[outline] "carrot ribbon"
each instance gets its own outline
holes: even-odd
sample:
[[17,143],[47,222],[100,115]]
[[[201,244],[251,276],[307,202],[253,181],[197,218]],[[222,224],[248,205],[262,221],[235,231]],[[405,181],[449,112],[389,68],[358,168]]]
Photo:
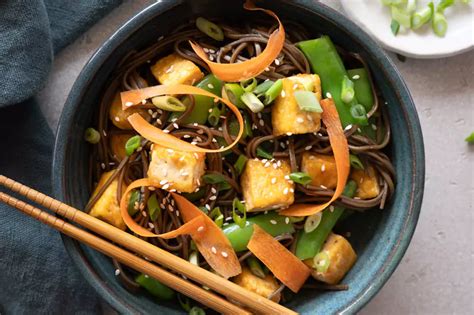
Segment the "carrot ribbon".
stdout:
[[201,46],[191,41],[190,43],[193,50],[209,67],[212,73],[222,80],[229,82],[236,82],[252,78],[257,76],[263,72],[269,67],[278,56],[283,48],[285,40],[285,30],[277,15],[272,11],[256,7],[252,1],[247,0],[244,5],[244,9],[251,11],[261,11],[275,18],[278,22],[279,26],[270,36],[265,48],[258,56],[254,57],[249,60],[239,63],[225,64],[213,62],[209,60],[207,55]]
[[307,266],[286,248],[256,224],[252,225],[254,230],[247,247],[274,275],[278,279],[295,293],[300,289],[310,275],[311,272],[308,266]]
[[195,152],[214,153],[227,151],[238,143],[243,133],[244,122],[241,114],[237,107],[229,101],[209,92],[194,86],[179,84],[169,86],[163,85],[154,86],[136,90],[127,91],[121,93],[122,106],[124,109],[141,104],[142,100],[148,99],[156,96],[165,95],[193,94],[211,97],[222,102],[230,108],[237,118],[239,125],[239,132],[234,141],[229,146],[218,149],[209,149],[199,147],[179,139],[148,123],[140,114],[136,113],[129,116],[128,119],[134,130],[147,139],[153,142],[170,149],[191,152]]
[[201,254],[212,268],[223,277],[227,278],[232,277],[241,273],[241,266],[238,260],[237,256],[230,243],[220,228],[206,215],[193,204],[185,198],[177,194],[171,194],[178,207],[185,224],[175,230],[161,234],[156,234],[137,224],[128,213],[127,197],[131,190],[141,187],[147,186],[160,187],[161,185],[155,181],[147,178],[143,178],[133,182],[128,186],[121,199],[120,206],[121,214],[124,221],[130,230],[143,237],[159,237],[167,239],[176,237],[182,235],[190,235]]
[[337,176],[337,184],[335,192],[331,199],[327,202],[319,205],[309,204],[295,204],[284,210],[280,211],[280,215],[291,216],[308,216],[314,214],[323,210],[327,207],[334,201],[341,196],[347,181],[350,172],[349,151],[347,140],[344,133],[338,113],[332,98],[321,100],[320,103],[323,109],[321,117],[326,127],[336,164]]

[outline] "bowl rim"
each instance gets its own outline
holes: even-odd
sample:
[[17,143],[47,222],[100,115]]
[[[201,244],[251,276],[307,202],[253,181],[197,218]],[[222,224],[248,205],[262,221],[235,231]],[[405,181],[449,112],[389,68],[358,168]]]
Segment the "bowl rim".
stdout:
[[[424,189],[425,167],[424,145],[420,123],[411,95],[397,68],[379,44],[364,31],[347,17],[326,5],[319,2],[308,0],[279,0],[330,20],[350,36],[357,39],[372,56],[390,83],[394,87],[398,100],[403,103],[402,110],[404,118],[408,123],[408,128],[409,139],[413,147],[411,158],[412,182],[409,205],[405,215],[402,228],[393,247],[383,264],[375,274],[371,284],[362,291],[347,305],[340,309],[333,311],[339,313],[355,313],[370,301],[383,286],[397,267],[406,251],[414,233],[420,212]],[[90,58],[83,68],[71,89],[61,115],[57,129],[52,166],[52,183],[54,196],[60,200],[64,200],[63,179],[64,172],[63,165],[66,145],[62,141],[66,136],[70,127],[70,118],[77,107],[86,87],[95,76],[97,71],[110,54],[132,34],[155,17],[183,3],[183,0],[175,1],[160,1],[146,7],[131,18],[121,26],[102,44]],[[64,245],[69,255],[81,273],[101,297],[118,311],[124,313],[135,313],[139,311],[114,292],[92,267],[78,242],[62,234]]]

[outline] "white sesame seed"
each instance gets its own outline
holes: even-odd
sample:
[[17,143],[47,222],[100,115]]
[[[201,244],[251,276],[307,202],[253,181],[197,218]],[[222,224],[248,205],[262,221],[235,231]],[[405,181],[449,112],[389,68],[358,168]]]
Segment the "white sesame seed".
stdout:
[[371,125],[371,126],[373,130],[377,130],[377,126],[374,124]]
[[[149,108],[148,113],[151,115],[153,115],[153,111],[150,109]],[[142,102],[143,102],[143,101],[142,100]]]
[[173,123],[173,127],[176,129],[179,129],[179,125],[177,123]]
[[204,52],[209,53],[209,49],[205,47],[203,49]]
[[231,56],[225,55],[224,58],[224,60],[229,61],[231,60]]
[[271,179],[271,183],[274,184],[276,183],[276,178],[275,177]]
[[165,37],[163,35],[159,37],[158,40],[159,41],[163,39]]
[[161,109],[157,109],[157,111],[159,114],[163,114],[163,111]]
[[187,138],[185,139],[192,137],[190,135],[186,134],[182,136],[184,137],[182,138]]
[[292,193],[294,193],[294,190],[295,189],[291,188],[288,190]]
[[150,186],[149,185],[148,190],[153,191],[155,191],[156,188],[152,186]]
[[125,106],[130,107],[128,106],[133,106],[134,105],[133,102],[127,102],[126,101]]
[[312,145],[308,145],[310,146],[306,146],[305,149],[307,151],[311,150],[312,149]]
[[360,75],[355,75],[351,78],[355,80],[356,80],[360,79]]
[[289,190],[290,189],[286,188],[283,190],[283,194],[286,195],[288,194]]
[[280,64],[280,60],[279,59],[275,59],[274,61],[275,65],[279,66]]
[[357,130],[360,134],[362,132],[360,128],[357,128]]
[[212,253],[215,254],[217,253],[217,251],[215,247],[213,245],[211,248]]
[[193,123],[193,126],[198,126],[198,123]]
[[224,258],[227,258],[228,257],[228,253],[224,251],[222,251],[221,254]]
[[103,132],[104,137],[107,137],[107,134],[105,130],[101,131]]
[[273,168],[276,169],[278,168],[278,165],[275,163],[273,163]]
[[115,115],[114,120],[118,122],[120,121],[120,118],[117,116],[116,117]]
[[332,212],[333,212],[335,208],[333,207],[335,206],[331,205],[329,207],[329,211]]
[[313,121],[313,117],[309,114],[307,114],[306,117],[308,120],[312,122]]
[[198,134],[202,134],[205,132],[201,129],[200,129],[198,130],[197,131]]
[[197,230],[198,232],[202,232],[204,230],[204,226],[199,226]]
[[266,162],[264,165],[264,167],[269,167],[271,163],[270,162]]
[[293,87],[294,91],[295,90],[298,88],[298,84],[294,84]]
[[290,176],[289,175],[285,175],[284,178],[284,179],[289,180],[290,178]]
[[162,189],[165,190],[169,188],[170,186],[170,184],[166,184],[162,186]]
[[156,119],[156,122],[161,125],[162,123],[161,119],[157,118],[159,119]]
[[285,223],[288,224],[290,223],[290,218],[289,217],[285,217]]
[[173,71],[173,65],[172,65],[164,72],[168,74],[169,73]]
[[325,164],[322,164],[321,167],[321,172],[325,172],[326,168]]
[[210,61],[214,61],[214,59],[213,55],[209,55],[209,59]]
[[155,227],[153,223],[149,222],[148,225],[152,230],[154,227]]
[[[261,161],[264,165],[268,160],[267,159],[262,159]],[[258,160],[258,159],[257,158],[257,160]]]
[[267,66],[265,69],[266,72],[269,72],[270,70],[269,66],[268,68]]
[[170,203],[168,206],[168,210],[171,212],[175,211],[174,210],[174,209]]
[[217,192],[216,188],[212,187],[211,188],[211,192],[215,194]]
[[101,163],[101,168],[103,169],[107,168],[106,167],[105,163]]
[[358,200],[362,199],[359,197],[353,197],[353,199]]
[[205,208],[209,210],[211,210],[211,208],[209,204],[205,204]]
[[209,201],[210,199],[212,201],[217,199],[217,196],[213,195],[214,196],[209,197]]
[[276,225],[277,223],[277,221],[272,219],[271,221],[270,219],[270,222],[271,224]]
[[260,119],[259,122],[260,126],[264,126],[264,124],[265,124],[263,119]]
[[280,95],[283,99],[286,95],[286,94],[284,90],[282,90],[280,94]]
[[115,276],[116,276],[120,275],[120,271],[121,270],[117,269],[115,271]]
[[158,115],[158,113],[157,112],[153,112],[152,117],[154,120]]
[[344,128],[344,131],[347,131],[351,129],[352,127],[352,125],[350,124],[348,125]]
[[168,154],[170,155],[174,153],[174,150],[172,149],[167,149]]
[[327,98],[332,98],[332,97],[331,93],[327,92],[326,95]]
[[281,167],[282,163],[279,159],[277,162],[277,166],[280,167]]
[[291,132],[287,132],[286,135],[288,136],[292,136],[293,133]]
[[183,154],[179,159],[179,161],[183,161],[185,158],[185,157]]
[[142,211],[142,213],[143,217],[147,217],[147,213],[144,211]]
[[212,140],[213,143],[217,143],[217,141],[214,137]]
[[183,177],[185,177],[189,175],[189,172],[182,172],[181,175]]
[[327,189],[327,187],[323,185],[320,185],[321,188],[326,189]]
[[315,156],[311,155],[309,157],[310,160],[314,160],[315,158]]
[[303,123],[304,121],[305,120],[301,117],[298,117],[296,120],[297,123]]
[[199,159],[199,156],[196,152],[193,154],[196,159]]
[[215,87],[210,83],[206,86],[210,89],[213,89]]
[[162,131],[165,133],[169,133],[170,131],[166,129]]
[[286,148],[285,144],[282,142],[280,142],[280,148],[281,146],[284,150]]

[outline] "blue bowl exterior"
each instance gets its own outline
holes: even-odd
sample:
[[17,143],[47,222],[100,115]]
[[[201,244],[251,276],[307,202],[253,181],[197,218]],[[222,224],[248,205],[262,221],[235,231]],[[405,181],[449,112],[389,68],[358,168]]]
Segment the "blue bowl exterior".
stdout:
[[[424,150],[421,130],[417,114],[410,94],[398,71],[382,49],[364,32],[341,14],[315,1],[263,1],[262,6],[271,8],[281,16],[303,23],[314,34],[329,34],[336,44],[349,50],[359,52],[368,61],[375,79],[386,101],[393,133],[390,149],[397,173],[396,193],[384,211],[373,210],[361,215],[357,215],[342,224],[341,230],[352,232],[350,240],[360,257],[343,282],[350,285],[350,290],[338,292],[316,292],[308,290],[302,291],[288,306],[301,313],[321,314],[340,313],[354,313],[364,306],[382,287],[399,263],[408,246],[416,226],[421,206],[424,184]],[[88,146],[82,139],[83,131],[90,125],[106,80],[116,64],[130,49],[145,46],[183,21],[187,21],[192,16],[228,16],[232,18],[243,13],[239,3],[223,3],[213,0],[196,1],[175,1],[159,2],[148,7],[124,25],[102,45],[85,66],[72,89],[62,114],[57,132],[53,169],[53,184],[55,197],[79,208],[84,207],[90,193],[87,183]],[[154,300],[144,294],[134,295],[124,289],[114,277],[114,268],[109,259],[89,248],[81,246],[68,237],[63,237],[64,243],[73,260],[85,277],[101,296],[121,313],[151,313],[162,312],[168,314],[181,313],[179,306]]]

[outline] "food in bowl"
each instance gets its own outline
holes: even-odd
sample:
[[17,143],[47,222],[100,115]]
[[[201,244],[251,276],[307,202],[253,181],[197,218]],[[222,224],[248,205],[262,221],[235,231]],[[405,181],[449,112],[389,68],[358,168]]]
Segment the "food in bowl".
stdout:
[[[375,83],[365,62],[359,55],[335,47],[328,35],[312,38],[295,22],[281,22],[273,12],[257,8],[247,1],[246,10],[261,10],[278,21],[276,26],[271,18],[248,21],[239,25],[231,25],[217,19],[213,21],[200,17],[143,50],[130,52],[118,66],[100,102],[97,124],[86,134],[93,147],[91,181],[95,187],[86,209],[90,214],[146,240],[195,264],[212,271],[260,295],[278,302],[285,302],[288,298],[287,291],[297,292],[311,281],[328,290],[347,288],[339,283],[356,262],[357,256],[347,237],[333,232],[338,220],[349,220],[353,213],[377,207],[382,208],[394,192],[394,168],[384,150],[390,140],[390,125]],[[128,269],[114,261],[119,279],[130,291],[142,288],[163,299],[173,298],[174,293],[156,280]]]

